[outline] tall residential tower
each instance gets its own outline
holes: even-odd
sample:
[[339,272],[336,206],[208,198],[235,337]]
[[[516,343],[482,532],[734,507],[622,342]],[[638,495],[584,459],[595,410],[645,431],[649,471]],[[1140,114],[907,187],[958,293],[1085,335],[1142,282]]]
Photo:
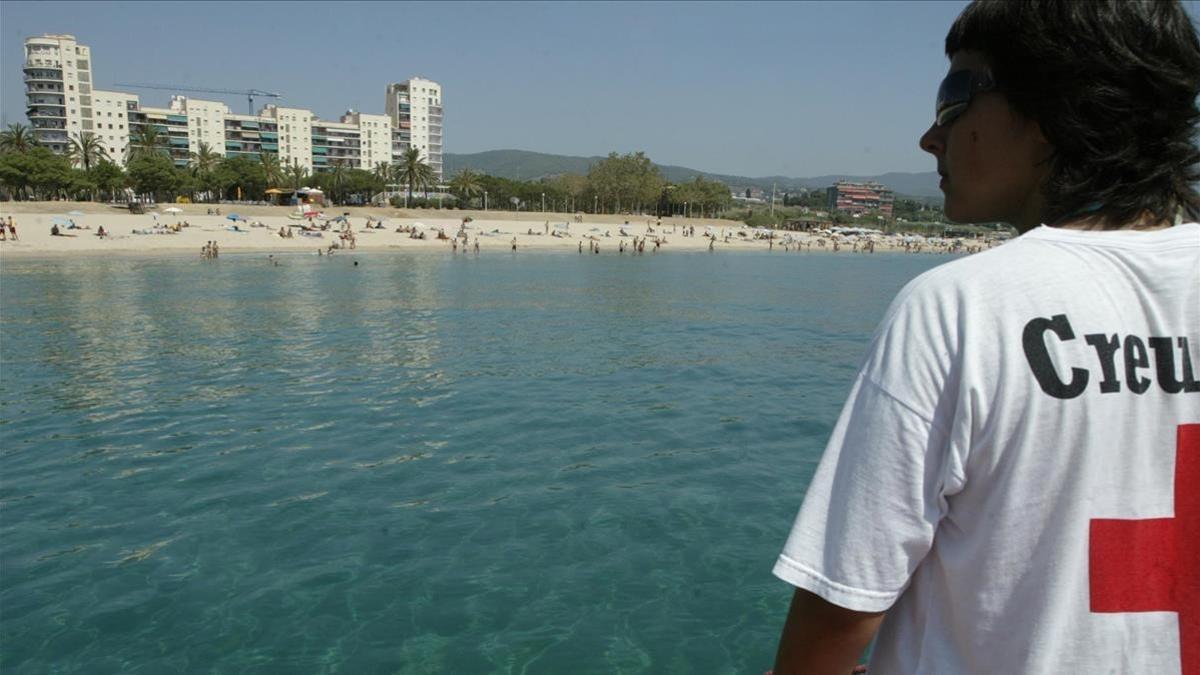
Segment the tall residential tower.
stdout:
[[391,119],[395,132],[393,137],[395,144],[403,149],[414,147],[420,150],[420,155],[434,171],[439,181],[443,180],[443,114],[441,86],[437,83],[420,77],[414,77],[404,82],[389,84],[386,90],[386,112]]
[[26,85],[27,112],[36,142],[56,152],[65,152],[69,146],[68,135],[93,130],[91,60],[89,47],[77,43],[74,35],[47,35],[29,38],[25,42],[24,80]]

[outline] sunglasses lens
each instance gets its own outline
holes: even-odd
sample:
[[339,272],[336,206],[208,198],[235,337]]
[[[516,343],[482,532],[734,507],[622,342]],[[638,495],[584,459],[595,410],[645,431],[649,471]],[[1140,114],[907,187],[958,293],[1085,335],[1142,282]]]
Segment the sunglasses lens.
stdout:
[[936,126],[944,126],[949,124],[959,117],[966,109],[968,104],[964,102],[949,105],[938,110],[935,119]]
[[969,102],[971,94],[973,75],[971,71],[962,70],[951,73],[941,82],[938,92],[935,110],[935,118],[939,126],[947,124],[963,112]]

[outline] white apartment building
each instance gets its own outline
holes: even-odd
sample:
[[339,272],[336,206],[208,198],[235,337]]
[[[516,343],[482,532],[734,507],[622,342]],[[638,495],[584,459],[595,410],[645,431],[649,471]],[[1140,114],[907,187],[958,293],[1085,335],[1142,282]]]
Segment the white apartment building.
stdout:
[[373,170],[380,164],[392,164],[391,139],[391,121],[387,115],[366,114],[350,110],[341,117],[340,121],[345,124],[350,124],[357,128],[359,133],[360,155],[360,168],[367,170]]
[[36,141],[56,152],[65,152],[69,146],[69,139],[81,132],[93,130],[93,102],[90,48],[77,43],[74,35],[47,35],[25,40],[25,61],[23,70],[26,89],[28,115]]
[[[399,141],[420,150],[421,156],[434,170],[440,182],[443,178],[443,122],[442,89],[438,83],[418,76],[403,82],[388,84],[386,91],[386,110],[395,127],[400,130]],[[409,137],[404,139],[404,132],[409,132]]]
[[262,154],[277,154],[281,168],[299,164],[308,172],[325,170],[335,165],[371,170],[382,163],[397,162],[408,147],[415,147],[442,180],[442,93],[440,84],[419,77],[387,86],[387,114],[377,115],[348,110],[338,121],[320,120],[311,110],[267,105],[255,115],[234,115],[225,103],[175,95],[166,108],[143,107],[137,95],[123,92],[92,90],[91,50],[70,35],[46,35],[25,39],[24,75],[29,120],[39,143],[58,153],[68,152],[70,139],[91,132],[98,137],[112,162],[124,165],[131,147],[147,125],[154,127],[176,166],[185,166],[204,143],[219,156],[257,158]]
[[228,106],[222,102],[194,99],[178,95],[171,98],[169,109],[176,114],[183,114],[187,119],[188,137],[188,153],[198,153],[203,142],[212,151],[221,155],[225,155],[225,120],[229,112]]
[[127,155],[130,135],[129,128],[129,113],[138,109],[138,99],[136,95],[120,92],[93,90],[94,132],[102,143],[110,159],[117,164],[123,164]]
[[310,172],[314,169],[312,134],[312,122],[315,117],[311,111],[303,109],[286,108],[269,105],[263,110],[264,116],[272,117],[277,121],[279,138],[278,144],[280,164],[285,168],[298,164]]

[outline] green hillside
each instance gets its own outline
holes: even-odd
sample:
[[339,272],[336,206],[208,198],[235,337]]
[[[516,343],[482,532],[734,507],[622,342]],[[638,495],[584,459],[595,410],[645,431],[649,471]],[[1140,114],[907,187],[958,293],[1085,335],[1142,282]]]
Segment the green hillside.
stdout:
[[[895,172],[872,176],[828,175],[803,178],[779,176],[753,177],[717,174],[679,166],[657,164],[665,179],[673,183],[687,182],[698,175],[708,180],[718,180],[734,189],[757,188],[770,192],[773,183],[778,191],[794,191],[800,189],[820,189],[832,185],[836,180],[875,181],[888,186],[898,194],[940,201],[942,195],[938,185],[939,178],[935,171],[915,173]],[[464,167],[495,176],[526,181],[567,173],[586,175],[590,166],[604,157],[583,157],[558,155],[517,150],[495,150],[470,154],[444,154],[444,167],[447,176],[452,176]]]

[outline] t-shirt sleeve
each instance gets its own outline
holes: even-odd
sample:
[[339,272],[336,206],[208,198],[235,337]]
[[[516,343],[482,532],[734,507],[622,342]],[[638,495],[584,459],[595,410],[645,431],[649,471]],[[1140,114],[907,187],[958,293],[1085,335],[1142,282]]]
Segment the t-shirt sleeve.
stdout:
[[883,611],[889,608],[906,588],[915,569],[931,549],[935,532],[948,507],[947,496],[962,487],[961,463],[951,450],[949,429],[944,420],[936,421],[938,392],[946,387],[944,318],[934,304],[911,298],[899,301],[883,322],[862,372],[855,381],[774,571],[779,578],[812,592],[837,605],[857,611]]
[[783,580],[810,591],[839,606],[860,611],[883,611],[890,607],[904,590],[914,569],[929,551],[935,530],[944,510],[938,456],[946,435],[873,382],[860,375],[837,425],[773,572]]

